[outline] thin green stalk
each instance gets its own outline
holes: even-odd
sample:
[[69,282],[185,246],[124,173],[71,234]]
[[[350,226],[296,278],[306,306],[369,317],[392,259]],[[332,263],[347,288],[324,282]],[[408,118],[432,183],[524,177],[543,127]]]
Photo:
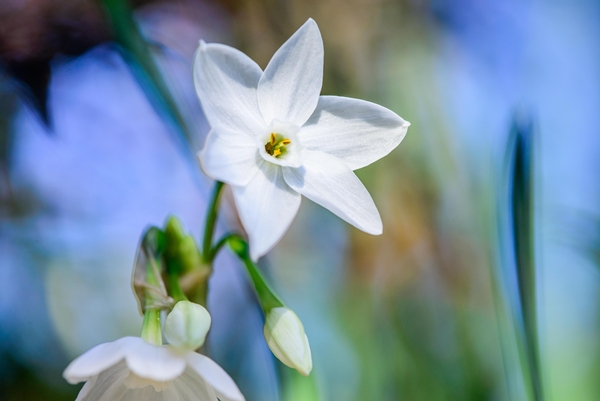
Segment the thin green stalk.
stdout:
[[237,234],[229,233],[220,238],[212,248],[210,255],[210,260],[213,261],[214,259],[223,247],[231,240],[239,237]]
[[144,319],[142,329],[141,338],[147,342],[151,344],[159,346],[162,345],[162,335],[160,317],[160,309],[149,309],[144,312]]
[[251,259],[248,250],[248,245],[245,240],[236,235],[232,235],[226,240],[232,250],[243,263],[253,284],[262,308],[265,314],[273,308],[278,307],[284,307],[283,303],[270,287],[260,271]]
[[173,273],[169,273],[167,278],[169,283],[170,296],[174,299],[175,302],[183,301],[188,299],[182,290],[179,283],[179,276]]
[[212,241],[218,214],[218,206],[221,193],[224,186],[224,183],[217,181],[214,185],[210,200],[205,222],[202,252],[202,259],[205,264],[210,264],[212,261]]

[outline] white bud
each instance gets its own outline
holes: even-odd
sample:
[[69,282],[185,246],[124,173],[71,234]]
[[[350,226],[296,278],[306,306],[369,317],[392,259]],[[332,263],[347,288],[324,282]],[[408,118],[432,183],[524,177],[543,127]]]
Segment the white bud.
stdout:
[[164,333],[166,338],[170,344],[176,347],[191,350],[196,350],[203,344],[211,324],[211,317],[209,313],[203,306],[187,301],[179,301],[166,318],[164,329]]
[[300,320],[293,311],[285,307],[277,307],[272,309],[267,313],[265,325],[263,330],[264,336],[269,347],[275,356],[284,364],[299,371],[299,372],[307,377],[312,369],[312,358],[309,343],[302,324]]

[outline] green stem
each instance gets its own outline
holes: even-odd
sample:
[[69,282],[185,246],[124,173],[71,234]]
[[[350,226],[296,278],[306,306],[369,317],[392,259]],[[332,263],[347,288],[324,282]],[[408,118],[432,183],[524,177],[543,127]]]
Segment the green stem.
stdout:
[[161,346],[162,344],[162,335],[160,317],[160,309],[147,309],[144,313],[144,319],[142,329],[141,338],[147,342],[154,345]]
[[270,287],[260,271],[251,259],[248,250],[248,245],[245,240],[236,235],[229,235],[226,240],[232,250],[241,260],[246,268],[252,282],[265,315],[272,309],[276,307],[284,307],[283,303]]
[[179,283],[179,276],[174,273],[169,273],[168,276],[170,294],[175,301],[178,302],[184,300],[188,300],[188,299],[182,290]]
[[211,251],[212,241],[213,237],[218,214],[218,204],[222,190],[224,186],[224,183],[217,181],[213,189],[206,217],[204,232],[202,252],[202,259],[205,264],[211,264],[213,259],[213,255]]
[[219,252],[223,247],[225,245],[231,240],[234,239],[239,238],[239,235],[233,233],[229,233],[220,238],[213,247],[210,254],[210,260],[213,261]]

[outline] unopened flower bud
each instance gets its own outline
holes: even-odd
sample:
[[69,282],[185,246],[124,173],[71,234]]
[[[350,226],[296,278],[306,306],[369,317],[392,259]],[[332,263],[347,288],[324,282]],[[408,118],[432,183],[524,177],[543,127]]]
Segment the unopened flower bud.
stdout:
[[203,344],[211,324],[211,317],[209,313],[203,306],[187,301],[179,301],[166,318],[164,329],[164,333],[166,338],[170,344],[176,347],[191,350],[195,350]]
[[300,320],[294,312],[288,308],[284,307],[277,307],[272,309],[267,313],[265,325],[263,330],[264,336],[269,347],[275,356],[283,363],[289,367],[296,369],[303,375],[307,376],[312,369],[312,358],[309,343],[302,324]]
[[166,243],[165,252],[165,259],[168,270],[179,275],[192,271],[201,265],[200,253],[198,249],[195,241],[191,235],[185,233],[179,220],[176,217],[172,216],[167,219],[164,230]]

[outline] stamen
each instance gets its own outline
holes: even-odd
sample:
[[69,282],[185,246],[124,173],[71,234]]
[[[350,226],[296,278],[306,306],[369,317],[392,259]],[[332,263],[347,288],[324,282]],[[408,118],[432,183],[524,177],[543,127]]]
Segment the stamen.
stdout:
[[270,133],[269,139],[265,145],[265,151],[270,155],[277,158],[277,157],[281,156],[286,153],[287,149],[286,148],[287,145],[291,144],[291,140],[287,138],[283,138],[283,136],[275,133]]

